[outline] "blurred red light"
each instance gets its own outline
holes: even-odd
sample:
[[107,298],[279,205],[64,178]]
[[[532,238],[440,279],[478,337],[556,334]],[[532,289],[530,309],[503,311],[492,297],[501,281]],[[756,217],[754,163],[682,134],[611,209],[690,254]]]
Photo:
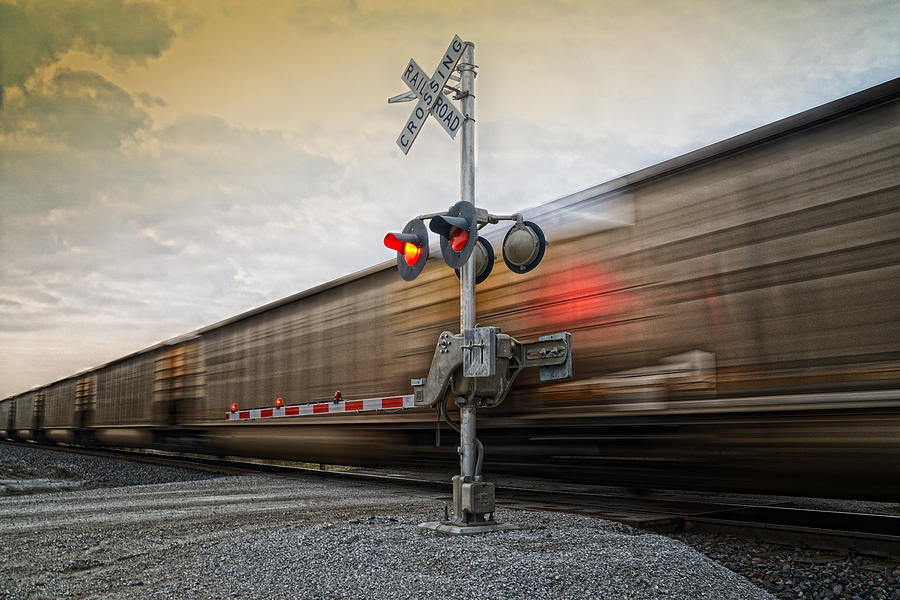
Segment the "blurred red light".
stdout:
[[238,410],[238,405],[237,403],[233,403],[231,406],[231,412],[237,412]]
[[579,257],[568,260],[558,268],[550,269],[539,292],[548,301],[530,315],[529,325],[540,329],[571,328],[588,329],[604,327],[604,336],[596,335],[588,343],[612,343],[621,336],[625,326],[635,326],[637,315],[643,315],[645,310],[639,288],[627,284],[617,271],[611,269],[601,261]]
[[283,407],[284,403],[283,399],[280,397],[278,397],[275,403],[277,408],[279,408]]
[[451,246],[454,251],[459,251],[464,248],[468,240],[468,232],[460,228],[453,226],[450,232],[449,241]]

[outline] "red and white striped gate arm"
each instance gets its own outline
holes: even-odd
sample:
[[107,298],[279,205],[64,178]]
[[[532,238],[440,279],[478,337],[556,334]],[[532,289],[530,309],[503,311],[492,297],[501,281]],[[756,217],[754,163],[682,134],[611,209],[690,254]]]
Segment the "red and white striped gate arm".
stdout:
[[327,402],[284,406],[280,408],[274,407],[242,410],[226,413],[225,420],[247,420],[267,418],[325,414],[368,411],[390,409],[405,409],[414,407],[414,395],[409,395],[357,400],[343,400],[339,402]]

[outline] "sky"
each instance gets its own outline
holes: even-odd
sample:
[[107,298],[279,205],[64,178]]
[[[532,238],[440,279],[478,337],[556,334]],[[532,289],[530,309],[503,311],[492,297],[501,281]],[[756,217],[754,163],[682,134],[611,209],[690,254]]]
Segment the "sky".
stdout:
[[381,240],[417,214],[444,210],[459,199],[459,139],[451,140],[436,122],[428,122],[407,157],[394,144],[413,104],[388,104],[386,99],[407,90],[399,76],[412,57],[430,74],[455,33],[476,45],[476,203],[499,215],[535,206],[900,76],[900,0],[619,1],[539,0],[455,1],[279,0],[137,0],[0,1],[0,398],[41,385],[394,257]]

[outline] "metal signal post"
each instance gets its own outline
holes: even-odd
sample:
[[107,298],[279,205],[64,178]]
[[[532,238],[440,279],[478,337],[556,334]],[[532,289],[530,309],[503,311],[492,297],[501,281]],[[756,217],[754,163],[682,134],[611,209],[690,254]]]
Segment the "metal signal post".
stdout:
[[[417,102],[395,142],[404,154],[408,153],[428,117],[433,115],[452,139],[461,128],[460,200],[446,212],[422,215],[409,222],[402,232],[386,234],[384,245],[397,252],[398,271],[408,282],[418,276],[428,259],[428,240],[424,220],[431,220],[428,229],[439,235],[442,255],[447,265],[456,270],[460,280],[460,333],[441,332],[427,379],[413,379],[413,405],[419,407],[439,407],[443,417],[453,428],[458,429],[446,416],[446,404],[451,396],[460,410],[459,475],[453,477],[453,520],[422,524],[446,533],[463,534],[484,532],[509,527],[494,521],[494,485],[482,481],[481,470],[483,448],[476,438],[476,408],[497,406],[505,398],[513,381],[523,368],[540,367],[542,380],[558,380],[571,376],[571,336],[565,332],[542,337],[536,342],[522,344],[494,327],[476,327],[475,286],[489,275],[495,258],[491,243],[477,234],[480,226],[506,220],[516,221],[504,240],[504,261],[513,272],[524,273],[536,267],[543,257],[546,241],[539,227],[518,215],[497,216],[475,207],[475,81],[474,44],[454,37],[430,79],[412,58],[400,77],[411,91],[389,98],[388,103],[412,101]],[[461,114],[445,97],[445,91],[461,101]],[[459,73],[459,89],[448,85],[454,71]]]
[[[460,199],[475,205],[475,105],[474,85],[476,74],[474,60],[474,43],[467,42],[458,68],[460,75],[462,112],[464,117],[462,126]],[[460,408],[460,474],[463,479],[475,477],[476,453],[476,407],[469,403],[462,404],[458,399],[457,404]],[[474,252],[460,269],[460,333],[475,327],[475,259]]]

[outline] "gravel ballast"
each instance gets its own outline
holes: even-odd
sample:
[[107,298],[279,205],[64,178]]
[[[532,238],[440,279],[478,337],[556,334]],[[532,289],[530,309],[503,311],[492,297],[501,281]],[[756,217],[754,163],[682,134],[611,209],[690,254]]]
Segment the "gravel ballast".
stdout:
[[[427,598],[467,599],[476,598],[512,599],[529,598],[661,598],[760,599],[772,597],[749,584],[746,580],[678,542],[656,535],[634,535],[607,521],[585,517],[515,512],[505,513],[505,522],[521,525],[523,529],[472,536],[453,537],[416,527],[423,516],[375,515],[302,527],[289,527],[217,543],[190,562],[188,590],[241,597],[360,598],[408,599]],[[158,590],[159,598],[178,594],[182,588],[175,584]]]
[[47,489],[0,498],[0,598],[366,598],[398,600],[406,598],[797,598],[900,599],[896,562],[770,545],[720,536],[692,534],[654,535],[598,518],[499,508],[497,517],[522,529],[458,538],[419,528],[418,523],[439,519],[448,496],[361,482],[349,483],[311,476],[295,477],[256,475],[211,478],[210,473],[107,458],[70,455],[0,444],[0,469],[22,481],[52,472],[53,480],[90,482],[79,487]]
[[900,563],[895,559],[772,544],[720,535],[682,533],[671,536],[690,545],[710,558],[742,575],[779,598],[796,599],[900,600]]
[[[706,598],[763,599],[771,596],[683,543],[655,535],[642,535],[627,527],[604,520],[559,514],[502,510],[497,515],[524,528],[470,537],[453,537],[417,527],[420,522],[438,518],[447,499],[423,492],[399,491],[384,486],[306,478],[251,475],[124,485],[102,488],[47,492],[0,498],[0,598],[323,598],[362,598],[398,600],[405,598]],[[155,465],[132,463],[113,470],[132,482],[154,478]],[[24,448],[11,452],[12,462],[37,449]],[[0,444],[0,462],[7,464],[9,446]]]
[[2,443],[0,447],[0,496],[27,494],[86,488],[116,487],[206,479],[218,476],[214,473],[185,468],[142,464],[138,462],[100,456],[95,456],[65,451],[15,445]]

